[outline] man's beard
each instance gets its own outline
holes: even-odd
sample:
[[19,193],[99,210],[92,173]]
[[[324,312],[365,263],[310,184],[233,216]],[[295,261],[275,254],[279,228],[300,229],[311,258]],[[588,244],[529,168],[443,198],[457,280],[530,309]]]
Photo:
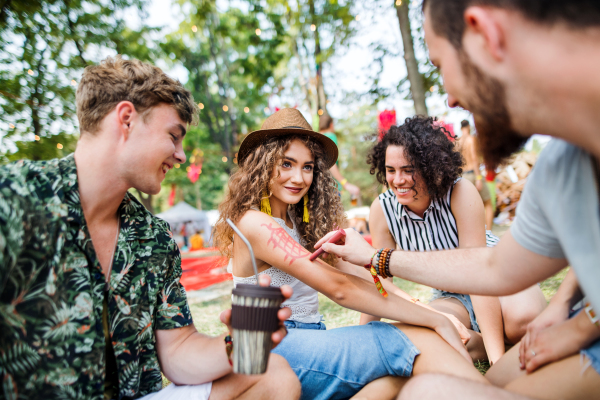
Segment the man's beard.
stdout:
[[459,51],[460,63],[468,83],[472,88],[472,96],[465,104],[473,114],[477,133],[478,148],[482,153],[484,161],[489,168],[494,168],[506,161],[512,154],[522,148],[528,138],[522,136],[512,129],[511,120],[506,104],[505,88],[500,81],[484,74],[477,66],[473,64],[464,51]]

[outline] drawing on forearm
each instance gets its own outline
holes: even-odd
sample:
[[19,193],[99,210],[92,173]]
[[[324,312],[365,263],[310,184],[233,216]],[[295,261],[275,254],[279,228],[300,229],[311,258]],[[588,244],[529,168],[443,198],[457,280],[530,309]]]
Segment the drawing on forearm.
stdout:
[[266,245],[273,243],[274,249],[280,248],[286,253],[284,260],[286,262],[289,256],[290,259],[289,266],[297,259],[309,256],[311,254],[307,251],[291,237],[287,233],[282,227],[273,228],[271,224],[260,224],[270,230],[271,236]]

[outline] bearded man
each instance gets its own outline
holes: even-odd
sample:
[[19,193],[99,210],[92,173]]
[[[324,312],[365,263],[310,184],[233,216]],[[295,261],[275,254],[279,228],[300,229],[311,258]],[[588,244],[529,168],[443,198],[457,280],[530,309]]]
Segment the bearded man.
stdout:
[[[394,252],[390,261],[390,273],[405,279],[454,292],[499,296],[513,294],[553,275],[568,265],[572,267],[547,309],[529,325],[527,335],[487,372],[488,379],[505,390],[442,376],[415,377],[404,389],[401,398],[520,398],[567,399],[600,397],[600,323],[597,315],[600,310],[600,207],[599,203],[600,117],[600,1],[591,0],[424,0],[424,30],[431,60],[441,71],[451,107],[462,107],[473,112],[481,151],[488,166],[494,167],[517,150],[536,132],[559,138],[547,145],[528,180],[517,211],[517,219],[496,247],[430,252]],[[345,245],[326,244],[327,236],[316,245],[360,266],[370,263],[374,250],[359,235],[347,229]],[[583,309],[571,310],[584,294]]]

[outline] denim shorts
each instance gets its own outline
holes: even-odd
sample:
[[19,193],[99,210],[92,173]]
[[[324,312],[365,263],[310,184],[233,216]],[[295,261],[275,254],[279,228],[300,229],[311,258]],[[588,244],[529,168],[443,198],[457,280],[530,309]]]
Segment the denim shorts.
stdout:
[[287,329],[301,329],[322,330],[326,330],[326,326],[323,322],[315,323],[304,323],[296,321],[289,320],[285,320],[284,324]]
[[468,311],[472,330],[480,333],[480,329],[474,312],[472,302],[470,296],[465,294],[460,294],[436,289],[432,289],[432,297],[430,302],[437,299],[446,298],[453,298],[459,300]]
[[[588,362],[594,369],[600,375],[600,338],[586,348],[580,351],[580,354],[586,358]],[[570,318],[576,315],[580,312],[582,312],[582,308],[571,313]]]
[[351,397],[370,382],[384,376],[411,376],[415,357],[421,353],[401,330],[390,324],[382,322],[371,322],[366,325],[344,327],[328,330],[314,329],[289,329],[287,336],[273,351],[286,359],[300,380],[302,388],[302,399],[345,399]]

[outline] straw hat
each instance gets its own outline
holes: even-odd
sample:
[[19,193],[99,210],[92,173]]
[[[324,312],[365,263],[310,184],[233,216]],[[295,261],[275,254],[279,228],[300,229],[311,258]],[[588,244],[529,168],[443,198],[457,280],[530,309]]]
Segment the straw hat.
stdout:
[[326,163],[330,169],[336,162],[338,155],[338,149],[335,143],[328,137],[318,132],[313,131],[311,127],[302,115],[300,111],[292,108],[285,108],[276,112],[267,118],[262,125],[260,130],[252,132],[246,136],[241,145],[238,152],[238,163],[241,163],[246,156],[256,147],[271,137],[291,135],[306,135],[313,138],[322,145],[326,156]]

